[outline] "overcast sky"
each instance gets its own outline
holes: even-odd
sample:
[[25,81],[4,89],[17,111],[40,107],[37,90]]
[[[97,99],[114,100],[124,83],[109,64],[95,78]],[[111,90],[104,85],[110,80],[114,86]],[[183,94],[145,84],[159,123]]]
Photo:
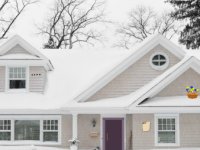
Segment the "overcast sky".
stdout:
[[[41,49],[43,40],[40,36],[36,34],[37,32],[35,24],[41,24],[42,22],[48,14],[49,8],[52,8],[55,0],[40,0],[40,2],[36,4],[30,6],[24,13],[17,21],[11,33],[12,34],[17,34],[21,35],[25,38],[35,46]],[[167,3],[165,3],[165,0],[106,0],[106,10],[108,17],[115,21],[123,21],[124,17],[125,19],[127,15],[131,8],[133,8],[138,5],[142,5],[149,6],[156,10],[158,13],[163,11],[165,9],[171,9],[172,7]]]

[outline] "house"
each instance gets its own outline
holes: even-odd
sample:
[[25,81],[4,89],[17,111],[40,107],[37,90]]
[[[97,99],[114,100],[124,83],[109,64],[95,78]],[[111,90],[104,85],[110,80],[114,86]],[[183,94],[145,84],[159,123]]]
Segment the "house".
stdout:
[[98,147],[103,150],[127,150],[180,149],[200,149],[200,98],[192,99],[188,99],[185,86],[192,86],[200,88],[200,52],[196,51],[186,51],[177,46],[172,42],[166,39],[161,35],[156,35],[144,41],[139,47],[135,47],[130,51],[92,51],[88,50],[84,51],[44,50],[39,50],[35,48],[21,37],[17,35],[9,39],[0,46],[0,148],[12,146],[19,146],[17,149],[22,146],[33,145],[45,147],[70,149],[69,139],[78,139],[80,142],[78,146],[79,150],[91,150]]

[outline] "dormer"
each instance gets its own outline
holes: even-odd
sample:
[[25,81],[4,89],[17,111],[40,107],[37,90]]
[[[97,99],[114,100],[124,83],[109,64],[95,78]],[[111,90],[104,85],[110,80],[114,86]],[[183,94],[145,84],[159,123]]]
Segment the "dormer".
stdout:
[[11,92],[15,91],[17,92],[21,91],[30,92],[37,92],[42,93],[44,92],[47,79],[47,72],[53,70],[53,67],[49,59],[46,57],[40,52],[21,37],[17,35],[15,35],[7,41],[0,46],[0,91],[3,92]]

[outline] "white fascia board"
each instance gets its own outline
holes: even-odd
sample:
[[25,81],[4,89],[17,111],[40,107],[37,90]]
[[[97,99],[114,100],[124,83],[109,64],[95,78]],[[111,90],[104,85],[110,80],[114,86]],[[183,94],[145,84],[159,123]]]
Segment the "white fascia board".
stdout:
[[[140,47],[131,55],[114,68],[108,73],[93,84],[87,89],[75,98],[75,101],[82,102],[86,101],[87,99],[102,88],[107,84],[113,79],[128,68],[129,67],[141,58],[153,48],[157,45],[160,44],[164,46],[165,46],[166,49],[169,49],[167,46],[171,46],[170,47],[171,52],[173,53],[180,58],[183,58],[185,53],[185,52],[178,47],[177,46],[161,36],[162,35],[157,35],[149,41],[148,42],[144,42],[141,47]],[[177,51],[182,51],[180,52],[175,52]],[[171,48],[172,46],[172,50]]]
[[130,111],[129,110],[122,108],[105,108],[107,109],[103,108],[72,108],[74,109],[70,108],[68,109],[71,114],[75,114],[73,113],[78,114],[126,114]]
[[0,115],[60,115],[69,114],[71,113],[67,110],[53,109],[46,110],[44,109],[45,110],[41,109],[0,109]]
[[180,66],[175,70],[167,75],[168,76],[165,76],[156,83],[147,89],[142,94],[141,92],[141,96],[129,106],[129,109],[133,109],[146,98],[155,96],[158,93],[168,85],[174,80],[178,77],[188,69],[189,69],[192,63],[193,61],[194,63],[194,57],[191,57],[186,60],[188,61],[186,61]]
[[172,42],[171,42],[165,38],[161,37],[163,38],[160,38],[161,42],[160,42],[162,46],[168,50],[173,54],[180,59],[181,59],[185,56],[186,52],[182,49],[176,45]]
[[21,46],[27,51],[31,54],[40,57],[38,58],[47,59],[46,57],[35,48],[20,36],[18,35],[16,35],[12,37],[3,44],[0,47],[0,54],[2,55],[9,51],[12,48],[18,44]]
[[43,66],[47,71],[52,70],[54,70],[50,67],[52,66],[49,66],[46,60],[32,60],[28,59],[26,60],[0,60],[0,66],[18,66],[22,65],[33,66]]
[[128,114],[142,114],[147,113],[147,114],[151,113],[160,114],[167,114],[182,113],[200,113],[200,107],[136,107],[128,112],[130,113]]

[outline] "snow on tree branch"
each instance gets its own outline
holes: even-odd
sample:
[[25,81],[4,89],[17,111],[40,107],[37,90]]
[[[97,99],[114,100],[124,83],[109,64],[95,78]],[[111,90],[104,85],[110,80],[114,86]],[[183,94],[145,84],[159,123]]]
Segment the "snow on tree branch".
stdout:
[[39,29],[40,33],[46,37],[46,43],[44,44],[44,48],[67,48],[72,49],[74,45],[78,44],[85,43],[93,45],[92,41],[97,40],[99,40],[100,36],[102,35],[92,28],[95,24],[102,22],[104,22],[104,11],[103,7],[104,3],[97,0],[57,0],[54,7],[54,10],[50,13],[51,15],[43,26],[39,27]]
[[39,2],[36,0],[2,0],[0,3],[0,39],[2,39],[6,38],[7,33],[9,32],[11,28],[14,24],[20,15],[24,12],[25,8],[34,3]]

